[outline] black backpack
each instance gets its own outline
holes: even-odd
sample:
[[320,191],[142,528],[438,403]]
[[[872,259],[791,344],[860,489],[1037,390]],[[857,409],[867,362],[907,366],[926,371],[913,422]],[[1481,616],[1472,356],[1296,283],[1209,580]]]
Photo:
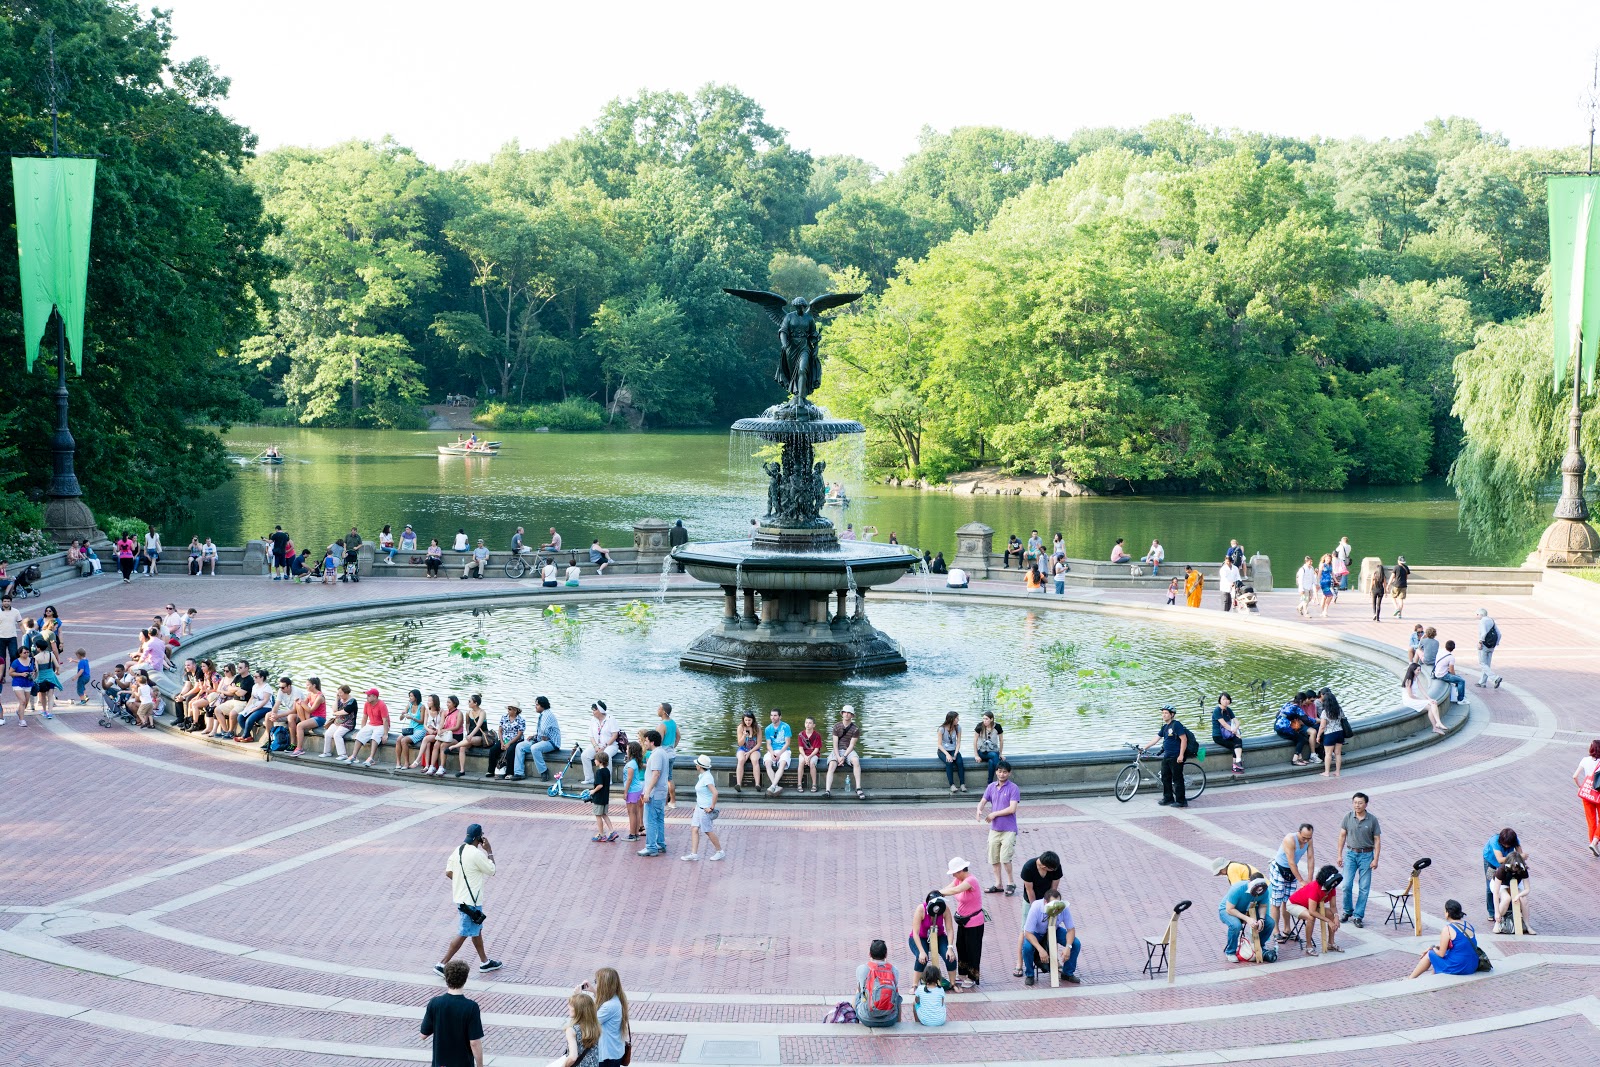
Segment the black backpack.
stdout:
[[1492,624],[1490,630],[1482,637],[1481,643],[1485,649],[1495,649],[1501,641],[1501,635],[1496,624]]

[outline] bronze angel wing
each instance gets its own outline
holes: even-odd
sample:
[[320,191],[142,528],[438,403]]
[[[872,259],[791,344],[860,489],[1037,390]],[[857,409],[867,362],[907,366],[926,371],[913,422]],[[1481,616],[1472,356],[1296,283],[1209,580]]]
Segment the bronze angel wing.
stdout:
[[775,324],[781,326],[788,307],[788,301],[783,297],[770,292],[740,289],[724,288],[725,293],[757,304]]
[[819,315],[831,309],[849,304],[861,298],[864,294],[859,291],[854,293],[831,293],[816,297],[809,302],[809,309],[813,315]]

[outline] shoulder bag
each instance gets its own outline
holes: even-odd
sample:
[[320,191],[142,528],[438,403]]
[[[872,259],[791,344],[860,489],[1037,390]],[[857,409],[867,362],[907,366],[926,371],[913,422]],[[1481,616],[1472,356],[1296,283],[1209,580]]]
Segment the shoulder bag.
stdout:
[[478,895],[474,892],[466,875],[464,864],[464,851],[465,845],[458,847],[458,866],[462,878],[472,900],[472,904],[462,903],[458,904],[458,910],[472,922],[481,925],[486,919],[486,914],[481,908],[477,907]]

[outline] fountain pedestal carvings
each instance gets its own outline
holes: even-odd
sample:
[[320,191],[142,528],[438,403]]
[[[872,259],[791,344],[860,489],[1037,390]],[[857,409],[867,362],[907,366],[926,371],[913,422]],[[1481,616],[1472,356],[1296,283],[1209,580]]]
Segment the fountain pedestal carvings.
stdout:
[[761,417],[737,421],[732,429],[780,444],[780,460],[765,464],[769,479],[767,511],[749,540],[688,543],[671,554],[694,577],[723,587],[722,621],[700,635],[679,660],[685,668],[775,678],[840,678],[857,672],[880,673],[905,670],[906,662],[897,645],[869,622],[866,606],[868,589],[897,581],[920,558],[898,546],[838,539],[833,523],[821,514],[825,498],[824,463],[815,459],[815,446],[843,435],[864,433],[861,423],[833,419],[809,401],[796,398],[768,409]]

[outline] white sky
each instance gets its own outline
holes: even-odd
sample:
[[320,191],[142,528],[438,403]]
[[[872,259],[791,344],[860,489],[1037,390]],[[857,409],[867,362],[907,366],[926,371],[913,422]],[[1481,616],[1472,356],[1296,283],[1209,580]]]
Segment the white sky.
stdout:
[[177,57],[205,54],[233,83],[229,113],[259,133],[262,149],[391,135],[437,165],[483,159],[512,137],[533,148],[577,132],[609,99],[646,88],[692,90],[709,81],[733,84],[764,106],[768,119],[813,154],[852,153],[892,170],[914,147],[919,127],[991,124],[1061,138],[1082,126],[1131,125],[1185,111],[1206,125],[1306,136],[1400,136],[1434,116],[1465,115],[1523,145],[1577,144],[1588,136],[1581,100],[1600,41],[1600,0],[1345,0],[1341,3],[1146,0],[1142,3],[807,2],[796,4],[534,0],[164,0],[173,11]]

